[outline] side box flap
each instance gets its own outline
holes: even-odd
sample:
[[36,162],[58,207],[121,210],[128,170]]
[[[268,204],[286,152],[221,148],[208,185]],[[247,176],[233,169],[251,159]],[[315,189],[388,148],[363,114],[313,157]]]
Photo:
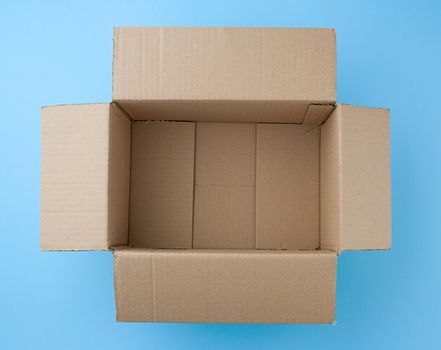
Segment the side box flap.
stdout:
[[105,250],[114,245],[127,244],[130,159],[130,121],[122,111],[114,104],[87,104],[83,105],[66,105],[46,107],[42,109],[42,129],[40,245],[42,250]]
[[240,250],[147,250],[132,248],[114,250],[114,266],[115,292],[118,321],[168,322],[217,323],[330,323],[334,322],[335,300],[336,253],[328,251],[300,251],[294,252],[278,251]]
[[385,109],[339,105],[322,127],[321,140],[321,245],[322,249],[331,249],[339,251],[352,250],[387,249],[391,247],[390,169],[390,150],[389,111]]

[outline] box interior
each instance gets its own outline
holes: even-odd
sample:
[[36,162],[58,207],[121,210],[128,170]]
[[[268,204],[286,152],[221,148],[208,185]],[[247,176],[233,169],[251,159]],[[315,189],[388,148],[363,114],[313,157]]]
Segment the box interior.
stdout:
[[258,249],[309,250],[320,249],[320,126],[291,123],[194,122],[186,121],[163,121],[131,120],[130,193],[128,246],[143,248],[214,249]]

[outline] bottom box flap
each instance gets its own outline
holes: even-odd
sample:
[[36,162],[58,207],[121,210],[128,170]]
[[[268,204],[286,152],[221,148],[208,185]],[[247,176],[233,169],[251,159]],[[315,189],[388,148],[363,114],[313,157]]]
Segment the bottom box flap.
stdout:
[[336,253],[328,251],[278,251],[244,250],[159,250],[132,248],[123,248],[114,250],[114,265],[115,293],[118,321],[216,323],[332,323],[334,319],[335,305]]

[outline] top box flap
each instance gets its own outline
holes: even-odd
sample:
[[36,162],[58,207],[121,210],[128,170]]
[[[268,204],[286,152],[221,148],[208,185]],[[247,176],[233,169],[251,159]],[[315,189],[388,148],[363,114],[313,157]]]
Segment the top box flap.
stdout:
[[114,36],[113,99],[117,101],[138,100],[219,100],[272,101],[307,101],[313,103],[334,103],[336,99],[336,41],[334,29],[290,28],[241,28],[149,27],[115,27]]

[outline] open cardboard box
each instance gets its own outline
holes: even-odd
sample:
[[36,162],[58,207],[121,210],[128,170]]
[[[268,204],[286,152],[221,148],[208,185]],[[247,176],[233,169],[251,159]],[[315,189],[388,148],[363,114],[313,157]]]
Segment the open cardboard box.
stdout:
[[336,106],[336,45],[334,29],[217,28],[124,28],[115,28],[114,42],[113,101],[109,104],[64,105],[43,108],[41,216],[41,249],[46,250],[113,250],[114,259],[115,295],[118,321],[241,323],[333,323],[335,318],[336,263],[338,254],[345,250],[390,249],[391,244],[390,197],[389,110],[345,105]]

